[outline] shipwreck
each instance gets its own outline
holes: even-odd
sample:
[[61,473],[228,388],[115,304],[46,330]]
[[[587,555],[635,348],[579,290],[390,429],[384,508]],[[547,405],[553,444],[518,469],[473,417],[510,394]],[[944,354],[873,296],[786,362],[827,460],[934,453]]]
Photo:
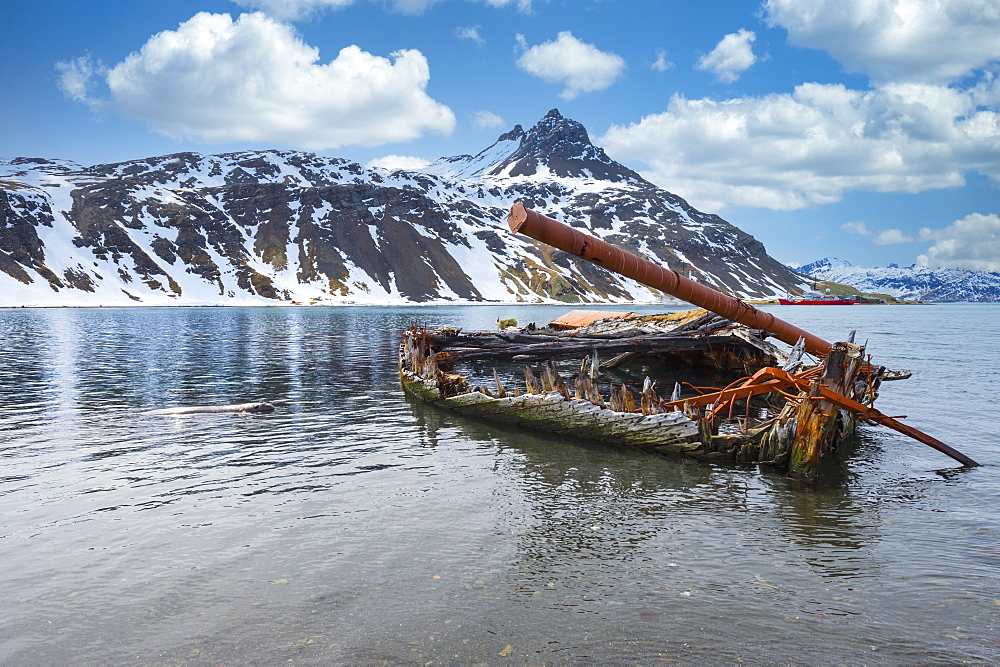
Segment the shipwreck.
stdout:
[[[478,332],[410,326],[399,347],[399,373],[405,390],[421,400],[462,415],[569,437],[709,460],[771,465],[796,480],[816,482],[822,458],[832,455],[861,421],[889,427],[932,447],[969,467],[979,464],[935,438],[878,411],[874,406],[883,382],[908,378],[910,373],[874,365],[865,348],[852,340],[830,343],[734,297],[726,295],[517,204],[507,217],[510,229],[695,305],[696,310],[644,316],[620,312],[576,311],[551,322],[519,328],[512,322],[499,322],[497,331]],[[788,351],[770,342],[771,337],[792,347]]]

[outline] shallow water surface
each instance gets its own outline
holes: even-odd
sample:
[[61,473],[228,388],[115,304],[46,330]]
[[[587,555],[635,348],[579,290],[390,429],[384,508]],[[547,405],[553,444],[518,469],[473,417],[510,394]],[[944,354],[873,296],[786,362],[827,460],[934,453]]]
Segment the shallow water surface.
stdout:
[[[486,329],[500,316],[543,323],[568,309],[553,307],[51,309],[0,311],[0,664],[79,662],[528,662],[947,662],[1000,660],[1000,549],[995,402],[1000,307],[996,305],[774,307],[778,316],[833,341],[855,328],[879,364],[915,370],[913,379],[884,385],[879,405],[985,464],[972,470],[894,432],[866,426],[816,489],[804,489],[765,469],[719,466],[549,438],[463,419],[411,402],[400,391],[394,356],[399,334],[410,322]],[[226,404],[261,400],[276,404],[274,414],[153,417],[144,411],[178,405]]]

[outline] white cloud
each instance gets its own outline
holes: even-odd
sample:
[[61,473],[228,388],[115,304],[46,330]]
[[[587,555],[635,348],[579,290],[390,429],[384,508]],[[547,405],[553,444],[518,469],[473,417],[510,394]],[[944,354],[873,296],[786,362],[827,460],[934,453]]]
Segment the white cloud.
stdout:
[[370,169],[373,168],[382,168],[390,171],[398,169],[415,170],[420,169],[427,166],[430,162],[420,157],[399,155],[392,154],[371,160],[366,166]]
[[451,110],[425,93],[430,74],[427,61],[418,50],[401,50],[384,59],[352,46],[344,47],[333,61],[318,65],[319,51],[301,41],[290,27],[258,13],[241,15],[235,23],[228,15],[200,13],[174,29],[152,36],[139,52],[131,54],[108,72],[110,106],[123,115],[145,122],[155,131],[173,137],[195,137],[208,142],[263,142],[317,151],[347,145],[372,146],[418,138],[426,132],[450,133],[456,121]]
[[656,49],[656,59],[651,66],[653,70],[661,72],[669,70],[674,68],[674,64],[667,59],[667,52],[663,49]]
[[696,65],[696,69],[712,71],[720,81],[730,83],[735,82],[741,73],[756,63],[758,59],[752,52],[751,44],[757,38],[754,32],[742,29],[737,32],[725,35],[722,39],[710,53],[702,57]]
[[502,117],[494,113],[487,111],[477,111],[472,114],[473,123],[479,130],[503,127],[507,124]]
[[490,6],[498,8],[513,5],[517,7],[517,9],[523,13],[530,13],[532,9],[532,0],[478,0],[481,2]]
[[103,101],[92,96],[91,93],[96,77],[106,74],[107,70],[100,61],[95,62],[88,56],[82,56],[77,58],[62,62],[58,62],[55,66],[59,74],[57,84],[60,90],[69,98],[95,108],[102,106]]
[[392,0],[393,9],[399,13],[417,15],[424,13],[431,6],[444,0]]
[[465,27],[457,27],[455,30],[455,34],[458,39],[472,41],[478,44],[482,44],[486,41],[482,37],[479,31],[479,25],[475,26]]
[[1000,216],[993,214],[985,214],[973,213],[940,230],[921,229],[921,239],[936,239],[936,243],[926,253],[918,256],[917,262],[919,266],[958,268],[986,271],[1000,271]]
[[928,85],[902,84],[869,91],[852,91],[841,85],[800,84],[792,93],[725,100],[672,98],[665,112],[644,117],[638,124],[611,127],[600,141],[609,154],[619,160],[645,163],[644,177],[689,199],[695,205],[713,211],[730,204],[789,210],[835,202],[849,191],[903,192],[910,193],[964,185],[963,172],[979,171],[1000,184],[1000,112],[980,106],[986,94]]
[[625,67],[625,60],[613,53],[601,51],[594,46],[580,41],[568,31],[558,33],[556,40],[529,47],[522,34],[517,36],[518,43],[526,50],[516,62],[520,68],[547,81],[565,84],[565,88],[560,95],[563,99],[573,99],[583,92],[591,92],[604,89],[613,84]]
[[916,241],[914,237],[908,235],[898,229],[894,228],[880,231],[875,237],[874,244],[879,245],[891,245],[909,243]]
[[259,9],[276,18],[290,20],[304,18],[328,9],[337,9],[354,4],[355,0],[232,0],[237,4],[244,7],[255,9]]
[[[232,0],[243,7],[261,10],[274,17],[285,20],[296,20],[306,18],[327,10],[338,9],[354,4],[359,0]],[[444,0],[382,0],[398,13],[415,15],[424,13],[427,9]],[[473,0],[497,8],[513,5],[523,13],[530,13],[532,9],[532,0]]]
[[858,220],[845,223],[841,225],[841,229],[848,233],[866,236],[873,234],[867,227],[865,220]]
[[767,22],[787,29],[790,43],[805,47],[825,50],[851,70],[865,73],[878,82],[906,80],[933,83],[949,83],[1000,59],[1000,5],[994,0],[765,0]]

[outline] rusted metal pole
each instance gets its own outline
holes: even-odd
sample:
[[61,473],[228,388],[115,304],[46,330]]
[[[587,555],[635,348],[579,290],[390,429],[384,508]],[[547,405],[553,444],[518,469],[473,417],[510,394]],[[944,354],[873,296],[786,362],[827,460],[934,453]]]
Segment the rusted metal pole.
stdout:
[[524,207],[520,201],[512,206],[507,222],[512,232],[519,233],[592,262],[609,270],[751,328],[765,330],[789,345],[795,345],[799,338],[804,339],[806,351],[818,356],[825,356],[832,348],[830,343],[734,297],[724,294],[619,248]]
[[943,453],[966,466],[975,467],[981,466],[976,461],[929,435],[882,413],[873,407],[867,406],[821,386],[819,390],[820,396],[840,406],[856,413],[863,419],[872,423],[882,425],[904,434]]

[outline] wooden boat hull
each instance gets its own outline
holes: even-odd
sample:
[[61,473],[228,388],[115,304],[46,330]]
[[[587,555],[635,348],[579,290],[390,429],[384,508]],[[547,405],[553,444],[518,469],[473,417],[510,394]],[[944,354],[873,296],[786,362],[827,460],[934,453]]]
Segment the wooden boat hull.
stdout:
[[[423,401],[458,414],[547,433],[705,459],[773,465],[795,480],[815,482],[823,458],[835,451],[862,420],[895,429],[971,467],[979,464],[929,435],[873,408],[882,381],[906,379],[911,373],[872,366],[863,346],[845,342],[834,343],[819,364],[803,366],[804,339],[788,353],[781,353],[756,332],[702,310],[663,315],[604,319],[566,334],[532,325],[516,331],[463,333],[451,328],[432,331],[412,325],[405,333],[399,347],[398,367],[404,390]],[[638,402],[628,385],[634,380],[604,382],[605,400],[599,380],[602,372],[634,361],[665,364],[680,359],[689,368],[696,357],[732,373],[734,360],[746,374],[718,388],[697,387],[684,399],[678,382],[669,401],[654,393],[656,383],[646,374]],[[507,388],[494,366],[491,372],[496,394],[485,386],[470,387],[469,378],[441,368],[485,360],[544,361],[539,383],[530,367],[524,366],[524,392]],[[567,384],[552,359],[564,359],[591,348]],[[597,347],[619,353],[602,365],[599,361]]]
[[576,439],[592,440],[614,445],[629,446],[666,453],[696,454],[702,445],[698,422],[689,418],[680,411],[650,415],[617,412],[594,404],[586,399],[568,399],[558,392],[549,392],[542,394],[527,394],[498,398],[474,391],[443,398],[435,382],[423,379],[401,367],[400,372],[403,387],[412,395],[428,403],[464,416]]
[[[817,366],[794,377],[775,368],[763,368],[729,392],[745,392],[741,399],[734,394],[728,401],[743,400],[784,387],[801,397],[772,407],[770,417],[756,422],[741,417],[748,404],[732,415],[732,402],[719,404],[702,396],[666,401],[643,389],[638,402],[624,385],[606,385],[603,397],[593,374],[581,372],[571,379],[571,390],[548,361],[539,384],[526,366],[524,391],[507,389],[493,370],[494,390],[470,386],[467,377],[443,370],[438,363],[451,367],[459,360],[525,360],[539,355],[519,353],[543,347],[548,355],[576,352],[583,346],[602,344],[616,352],[624,339],[632,349],[649,348],[649,355],[639,363],[653,363],[665,349],[690,364],[692,352],[723,366],[736,355],[744,363],[758,362],[758,367],[774,364],[771,348],[744,329],[734,329],[728,320],[706,321],[706,316],[667,324],[684,333],[654,333],[648,343],[630,332],[619,338],[605,326],[599,333],[580,331],[559,340],[550,333],[463,333],[450,329],[435,331],[411,327],[404,336],[399,349],[399,375],[406,392],[427,403],[462,416],[572,438],[721,462],[770,465],[796,479],[815,480],[821,457],[835,449],[854,429],[858,421],[852,413],[805,398],[811,383],[830,382]],[[835,348],[841,350],[834,375],[852,383],[863,357],[861,347],[839,342]],[[622,327],[651,326],[648,320],[622,323]],[[776,384],[773,375],[782,375],[793,383]],[[706,338],[716,342],[702,351]],[[687,338],[687,350],[677,350]]]

